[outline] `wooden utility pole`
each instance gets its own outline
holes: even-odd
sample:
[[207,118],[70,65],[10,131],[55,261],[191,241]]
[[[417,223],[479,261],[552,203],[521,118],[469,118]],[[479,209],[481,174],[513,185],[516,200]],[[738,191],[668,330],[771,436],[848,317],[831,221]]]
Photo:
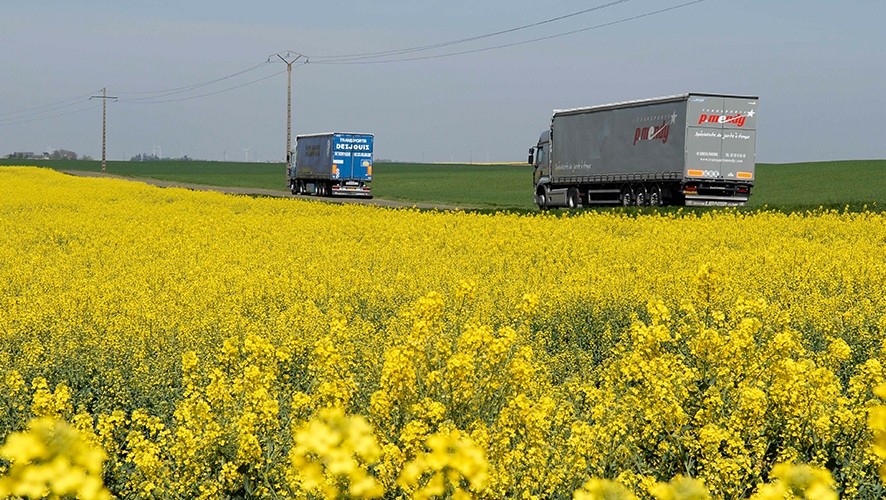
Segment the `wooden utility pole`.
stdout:
[[106,104],[108,99],[116,100],[119,98],[115,97],[107,96],[106,88],[102,88],[102,95],[98,96],[91,96],[89,100],[96,99],[102,99],[102,161],[101,165],[103,174],[106,170]]

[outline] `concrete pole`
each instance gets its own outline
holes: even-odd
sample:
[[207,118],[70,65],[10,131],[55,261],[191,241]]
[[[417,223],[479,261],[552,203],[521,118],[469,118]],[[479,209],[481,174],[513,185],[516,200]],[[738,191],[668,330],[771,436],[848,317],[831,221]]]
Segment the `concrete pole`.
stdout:
[[107,96],[106,88],[103,88],[101,96],[91,96],[90,99],[102,99],[102,155],[101,168],[103,173],[106,172],[106,104],[108,99],[116,100],[119,98],[115,97]]

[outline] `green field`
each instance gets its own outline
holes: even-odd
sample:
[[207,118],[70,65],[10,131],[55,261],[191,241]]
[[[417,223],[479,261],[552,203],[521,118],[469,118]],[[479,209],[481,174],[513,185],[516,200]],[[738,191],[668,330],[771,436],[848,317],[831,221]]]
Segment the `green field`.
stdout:
[[866,204],[871,205],[876,204],[878,210],[883,210],[886,203],[886,160],[856,160],[827,162],[780,164],[757,164],[755,186],[749,202],[749,206],[792,207],[826,206],[841,207],[847,204],[854,207]]
[[407,201],[417,201],[455,205],[479,206],[487,208],[514,209],[533,209],[532,167],[528,165],[468,165],[392,163],[390,164],[377,164],[374,168],[373,190],[376,197],[388,199]]
[[[373,191],[377,198],[402,201],[435,203],[495,209],[533,210],[531,181],[532,169],[527,165],[459,165],[437,164],[375,163]],[[784,210],[805,210],[820,207],[861,209],[864,205],[880,211],[886,204],[886,160],[859,160],[789,164],[758,164],[756,180],[748,208],[768,207]],[[107,162],[107,174],[147,178],[185,183],[267,189],[285,191],[285,165],[277,163],[235,163],[196,161],[160,161],[156,162]],[[0,160],[0,165],[36,165],[61,170],[101,171],[99,161]]]

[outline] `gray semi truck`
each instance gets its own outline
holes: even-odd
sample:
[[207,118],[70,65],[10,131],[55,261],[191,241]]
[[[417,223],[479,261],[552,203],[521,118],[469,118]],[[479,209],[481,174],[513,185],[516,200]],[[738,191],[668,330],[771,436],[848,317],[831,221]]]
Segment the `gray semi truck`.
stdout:
[[296,137],[295,154],[289,156],[296,161],[287,167],[287,184],[292,194],[312,194],[322,196],[345,195],[371,197],[374,135],[364,133],[327,133],[300,135]]
[[549,129],[542,133],[537,145],[529,150],[529,163],[533,165],[535,202],[541,208],[562,207],[573,208],[586,205],[606,204],[637,205],[739,206],[747,203],[755,178],[755,158],[757,97],[715,94],[689,93],[673,96],[554,111]]

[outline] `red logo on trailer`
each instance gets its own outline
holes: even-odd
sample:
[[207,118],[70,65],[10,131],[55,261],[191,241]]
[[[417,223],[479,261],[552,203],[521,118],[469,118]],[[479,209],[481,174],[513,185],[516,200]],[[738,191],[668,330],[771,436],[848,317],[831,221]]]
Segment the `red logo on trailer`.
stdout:
[[639,121],[645,121],[647,122],[661,119],[660,125],[642,126],[635,129],[633,145],[637,145],[638,142],[645,141],[659,141],[664,144],[668,141],[670,125],[676,123],[677,114],[675,110],[670,116],[665,115],[664,118],[660,115],[648,117]]
[[667,121],[663,121],[659,126],[636,127],[633,144],[635,145],[640,141],[649,141],[658,140],[663,143],[667,142],[669,134],[669,124]]
[[710,124],[725,124],[730,123],[740,127],[744,126],[748,117],[753,117],[755,111],[750,111],[746,114],[725,115],[717,114],[708,114],[702,113],[698,120],[698,125],[709,123]]

